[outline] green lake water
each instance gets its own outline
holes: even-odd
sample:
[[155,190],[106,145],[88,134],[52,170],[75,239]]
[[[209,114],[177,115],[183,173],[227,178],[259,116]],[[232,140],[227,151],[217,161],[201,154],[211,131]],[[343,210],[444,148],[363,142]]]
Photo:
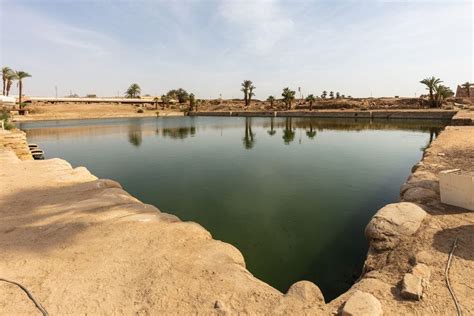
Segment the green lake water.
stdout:
[[18,124],[26,132],[30,143],[37,143],[45,152],[47,158],[58,157],[66,159],[74,166],[85,166],[98,177],[117,180],[134,196],[182,219],[197,222],[211,232],[214,238],[233,244],[243,253],[248,269],[257,277],[284,292],[297,280],[311,280],[322,289],[327,301],[347,290],[360,274],[368,247],[364,234],[364,228],[374,213],[385,204],[398,201],[400,186],[410,174],[411,166],[420,160],[423,148],[443,129],[444,124],[438,121],[386,121],[291,118],[168,117],[164,118],[52,121]]

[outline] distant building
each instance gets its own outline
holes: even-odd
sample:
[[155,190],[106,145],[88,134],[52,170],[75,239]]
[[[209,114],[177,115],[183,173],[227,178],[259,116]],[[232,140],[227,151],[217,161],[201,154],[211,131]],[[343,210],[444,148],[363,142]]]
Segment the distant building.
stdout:
[[11,105],[15,105],[16,101],[15,97],[9,96],[10,97],[0,95],[0,107],[3,106]]
[[466,88],[459,85],[457,86],[456,95],[454,95],[458,98],[468,98],[470,95],[470,99],[473,100],[474,100],[474,86],[471,86],[469,90],[469,95],[467,89],[468,88]]

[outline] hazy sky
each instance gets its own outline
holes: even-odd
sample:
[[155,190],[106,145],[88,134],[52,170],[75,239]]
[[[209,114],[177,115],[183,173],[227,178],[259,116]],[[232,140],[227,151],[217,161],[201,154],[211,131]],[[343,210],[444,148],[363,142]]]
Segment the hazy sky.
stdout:
[[354,96],[411,96],[425,92],[418,81],[427,76],[436,75],[454,89],[459,82],[473,81],[473,1],[422,1],[255,1],[190,1],[38,0],[0,0],[0,64],[29,72],[33,77],[25,80],[25,94],[54,96],[56,84],[60,96],[73,92],[81,95],[92,93],[102,96],[122,94],[131,82],[141,84],[143,94],[162,94],[173,88],[183,87],[201,98],[217,98],[221,92],[224,98],[241,97],[239,87],[242,80],[249,79],[255,81],[257,98],[265,98],[271,94],[280,96],[282,87],[302,88],[304,94],[313,93],[320,95],[323,90],[332,90]]

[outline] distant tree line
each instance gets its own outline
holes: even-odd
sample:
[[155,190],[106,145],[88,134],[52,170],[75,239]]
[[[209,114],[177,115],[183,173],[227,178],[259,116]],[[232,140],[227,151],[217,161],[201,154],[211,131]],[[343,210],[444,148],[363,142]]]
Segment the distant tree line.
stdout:
[[[156,108],[158,107],[158,103],[161,99],[162,109],[169,106],[170,102],[176,101],[180,104],[184,104],[188,102],[188,111],[197,111],[199,104],[204,102],[201,100],[197,100],[193,94],[188,92],[182,88],[170,90],[159,99],[155,97]],[[438,78],[432,77],[419,81],[427,86],[429,91],[430,107],[437,107],[441,106],[443,100],[454,95],[450,88],[441,84],[443,82]],[[314,103],[319,99],[350,99],[353,97],[337,92],[324,90],[319,97],[313,94],[309,94],[304,100],[309,103],[309,110],[312,111]],[[256,87],[251,80],[244,80],[241,84],[241,91],[244,95],[244,108],[248,108],[255,94]],[[281,100],[284,104],[286,110],[291,110],[293,102],[296,97],[296,91],[286,87],[282,89]],[[124,95],[129,98],[140,98],[141,88],[137,83],[132,83]],[[265,100],[270,103],[270,108],[273,108],[277,99],[272,94]],[[467,89],[469,97],[470,95],[469,89],[473,84],[467,82],[461,86]],[[5,78],[4,80],[4,91],[5,89]],[[300,94],[302,89],[299,88]],[[302,94],[301,99],[303,100]]]

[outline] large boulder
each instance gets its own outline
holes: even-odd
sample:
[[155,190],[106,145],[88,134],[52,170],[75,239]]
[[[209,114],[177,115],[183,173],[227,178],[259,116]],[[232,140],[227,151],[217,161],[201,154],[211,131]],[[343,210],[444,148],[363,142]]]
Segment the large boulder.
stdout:
[[372,248],[378,251],[382,251],[394,248],[398,243],[402,237],[414,234],[420,226],[427,213],[420,207],[414,203],[402,202],[387,205],[378,211],[373,217],[365,229],[365,234]]
[[324,297],[321,291],[314,283],[307,281],[300,281],[295,283],[291,286],[286,294],[287,297],[292,297],[297,298],[304,301],[308,303],[324,303]]
[[[438,199],[438,195],[435,190],[436,190],[435,188],[431,189],[418,186],[414,186],[407,189],[402,193],[402,199],[403,201],[412,202],[416,202],[421,203],[428,202],[432,200],[436,200]],[[403,190],[406,187],[402,187]],[[437,190],[439,190],[439,186],[438,188]]]
[[357,290],[347,301],[344,305],[342,309],[342,316],[348,316],[367,315],[376,316],[383,315],[382,304],[371,294],[360,291]]

